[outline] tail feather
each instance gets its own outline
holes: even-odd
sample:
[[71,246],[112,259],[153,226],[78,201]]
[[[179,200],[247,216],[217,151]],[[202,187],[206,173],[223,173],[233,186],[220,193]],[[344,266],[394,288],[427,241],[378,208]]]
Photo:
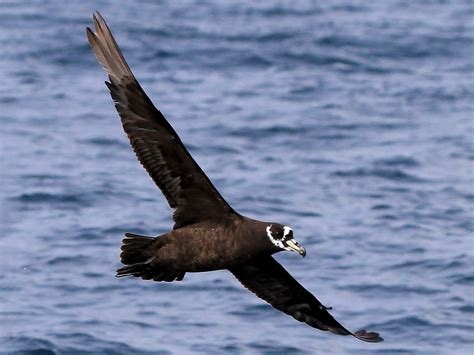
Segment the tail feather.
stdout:
[[119,277],[133,276],[137,276],[137,277],[141,276],[143,270],[147,268],[147,264],[151,263],[151,259],[149,262],[138,263],[122,267],[118,269],[116,273],[116,277],[121,278]]
[[123,264],[128,265],[144,263],[152,256],[148,247],[156,240],[152,237],[138,235],[130,233],[126,233],[125,237],[122,241],[121,252],[120,256]]
[[185,272],[177,270],[170,270],[159,267],[155,259],[156,250],[163,246],[159,238],[143,236],[130,233],[126,233],[121,246],[122,251],[120,255],[122,263],[127,265],[118,269],[116,275],[117,278],[129,276],[139,277],[145,280],[164,281],[169,282],[176,281],[180,281],[184,278]]

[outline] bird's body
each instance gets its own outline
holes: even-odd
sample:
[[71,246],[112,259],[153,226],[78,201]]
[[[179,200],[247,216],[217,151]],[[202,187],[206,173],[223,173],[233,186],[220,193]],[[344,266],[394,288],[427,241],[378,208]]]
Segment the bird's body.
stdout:
[[306,252],[293,238],[293,233],[290,227],[277,223],[259,221],[240,215],[226,202],[186,149],[176,132],[147,96],[131,71],[103,18],[99,15],[94,17],[95,32],[87,28],[89,43],[99,61],[107,72],[110,82],[106,82],[122,122],[123,127],[140,162],[160,189],[173,210],[174,225],[172,231],[157,237],[148,237],[127,233],[122,245],[121,260],[125,266],[117,270],[117,277],[133,276],[156,281],[181,281],[187,272],[201,272],[227,269],[248,289],[277,309],[313,327],[341,335],[351,335],[368,342],[378,342],[383,340],[377,333],[363,330],[352,333],[335,320],[321,303],[289,274],[271,255],[278,251],[293,251],[305,257]]
[[[139,259],[127,260],[127,246],[122,254],[122,258],[125,264],[132,264],[149,260],[149,266],[161,271],[169,270],[187,272],[201,272],[227,269],[235,265],[248,262],[260,254],[271,253],[271,248],[262,237],[259,243],[259,238],[249,239],[248,235],[258,235],[258,229],[264,229],[269,224],[242,217],[226,221],[198,223],[183,227],[157,237],[143,250],[143,255]],[[134,235],[129,234],[125,241],[131,241]],[[125,246],[133,243],[126,243]]]

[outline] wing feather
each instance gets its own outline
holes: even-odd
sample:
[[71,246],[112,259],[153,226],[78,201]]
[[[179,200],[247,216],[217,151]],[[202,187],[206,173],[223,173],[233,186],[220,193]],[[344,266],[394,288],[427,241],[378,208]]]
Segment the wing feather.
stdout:
[[308,291],[297,281],[271,256],[260,256],[256,261],[240,265],[229,269],[242,284],[246,288],[270,304],[275,308],[291,316],[297,320],[318,329],[331,332],[340,335],[352,335],[361,340],[369,342],[379,342],[383,340],[378,333],[362,330],[352,333],[335,320],[328,311],[328,308],[323,305]]
[[214,186],[186,149],[175,131],[162,114],[153,104],[141,87],[129,67],[105,21],[99,13],[94,18],[95,33],[87,27],[87,36],[92,49],[108,75],[110,82],[106,82],[122,122],[123,127],[129,139],[137,158],[163,193],[171,208],[175,209],[173,216],[175,229],[183,226],[208,220],[217,219],[236,213],[222,197]]

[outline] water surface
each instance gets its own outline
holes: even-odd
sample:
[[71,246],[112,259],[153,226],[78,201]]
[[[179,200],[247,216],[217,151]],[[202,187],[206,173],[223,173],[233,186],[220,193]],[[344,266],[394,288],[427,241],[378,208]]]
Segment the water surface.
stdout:
[[[49,354],[94,352],[112,354],[141,353],[343,353],[464,354],[474,350],[473,243],[473,7],[470,1],[417,1],[357,2],[343,0],[326,2],[154,1],[127,2],[103,1],[60,2],[50,1],[5,1],[0,4],[0,79],[1,133],[0,344],[1,352]],[[170,208],[131,152],[104,83],[105,77],[87,45],[84,31],[94,10],[103,12],[137,77],[225,198],[241,213],[264,220],[274,220],[290,225],[309,254],[304,260],[293,255],[277,255],[278,260],[325,304],[333,307],[332,314],[350,329],[367,328],[382,333],[385,343],[368,344],[314,330],[278,312],[249,293],[226,271],[187,275],[182,283],[166,284],[114,278],[122,235],[127,231],[155,236],[172,227]]]

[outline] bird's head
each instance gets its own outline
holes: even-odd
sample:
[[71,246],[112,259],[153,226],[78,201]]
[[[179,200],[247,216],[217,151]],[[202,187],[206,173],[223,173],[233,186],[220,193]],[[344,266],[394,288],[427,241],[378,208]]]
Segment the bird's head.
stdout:
[[279,224],[271,224],[266,226],[266,235],[273,245],[279,249],[278,251],[282,251],[284,250],[296,252],[305,257],[306,251],[303,247],[299,246],[297,242],[293,238],[293,232],[290,227]]

